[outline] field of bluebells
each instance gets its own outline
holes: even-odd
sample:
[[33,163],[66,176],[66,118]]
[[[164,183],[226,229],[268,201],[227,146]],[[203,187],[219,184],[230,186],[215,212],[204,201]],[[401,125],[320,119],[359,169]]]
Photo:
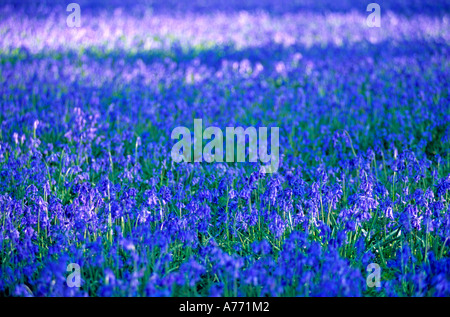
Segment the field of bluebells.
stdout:
[[[66,1],[5,1],[0,6],[0,296],[450,296],[450,83],[450,6],[448,1],[381,1],[381,28],[366,26],[368,1],[276,1],[109,1],[81,1],[81,28],[67,27]],[[194,118],[202,118],[204,126],[279,127],[281,160],[277,174],[262,174],[259,163],[174,163],[169,152],[176,141],[169,137],[176,126],[192,127]],[[368,266],[372,262],[381,266],[380,287],[367,286]],[[70,263],[80,266],[81,287],[69,287]]]

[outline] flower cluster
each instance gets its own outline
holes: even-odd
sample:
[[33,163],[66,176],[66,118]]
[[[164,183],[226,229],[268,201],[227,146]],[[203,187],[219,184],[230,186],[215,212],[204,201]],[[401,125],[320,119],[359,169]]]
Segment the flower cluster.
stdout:
[[[154,1],[150,8],[147,1],[123,1],[125,8],[114,4],[83,6],[81,28],[68,28],[65,7],[59,4],[23,5],[6,1],[0,8],[0,296],[449,296],[450,195],[449,16],[446,1],[425,2],[396,0],[382,8],[382,28],[367,28],[365,6],[359,1],[292,2],[279,5],[277,0],[245,1],[188,1]],[[176,163],[171,160],[171,132],[175,126],[190,126],[193,118],[201,118],[206,126],[280,127],[280,162],[277,174],[263,174],[258,163]],[[368,264],[381,265],[381,288],[370,288],[366,282]],[[71,262],[80,265],[80,288],[68,283]]]

